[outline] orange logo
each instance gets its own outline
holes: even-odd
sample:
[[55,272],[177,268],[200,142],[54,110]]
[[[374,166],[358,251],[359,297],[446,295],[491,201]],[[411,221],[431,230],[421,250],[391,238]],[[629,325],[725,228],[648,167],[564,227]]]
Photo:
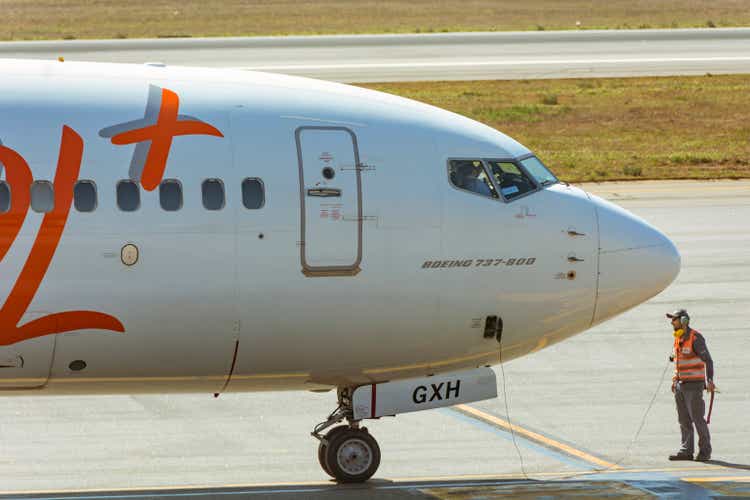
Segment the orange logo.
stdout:
[[[12,289],[0,311],[0,345],[8,345],[25,340],[52,334],[84,329],[99,329],[124,332],[124,326],[117,318],[103,313],[91,311],[71,311],[51,314],[19,326],[22,316],[26,312],[46,273],[59,243],[67,221],[73,199],[73,187],[78,178],[83,152],[83,139],[71,128],[64,125],[58,162],[54,182],[55,202],[53,210],[45,214],[29,255]],[[6,179],[13,193],[10,210],[0,215],[0,262],[5,257],[18,235],[29,210],[31,185],[33,180],[31,170],[22,156],[10,148],[0,145],[0,161],[6,168]]]
[[[25,340],[52,334],[84,329],[98,329],[125,332],[123,324],[113,316],[93,311],[73,311],[51,314],[18,326],[38,290],[58,246],[68,218],[73,198],[73,186],[78,179],[84,146],[82,138],[70,127],[64,125],[54,184],[55,201],[53,210],[45,214],[29,255],[12,289],[0,311],[0,346],[13,344]],[[145,190],[151,191],[161,183],[174,136],[207,135],[224,137],[219,130],[195,118],[178,114],[179,100],[177,93],[151,85],[144,118],[106,128],[99,132],[100,136],[110,138],[114,145],[137,144],[130,169],[130,178],[140,180]],[[13,194],[9,211],[0,215],[0,261],[2,261],[19,234],[30,207],[30,191],[33,180],[31,171],[25,159],[15,151],[0,144],[0,163],[6,168],[6,180]]]
[[[148,191],[154,190],[162,180],[174,136],[205,135],[224,137],[218,129],[206,123],[192,117],[178,115],[179,98],[176,93],[168,89],[151,86],[144,118],[106,128],[99,132],[100,136],[111,138],[112,144],[119,145],[137,144],[129,174],[134,181],[139,179],[144,189]],[[144,155],[144,146],[148,148]]]

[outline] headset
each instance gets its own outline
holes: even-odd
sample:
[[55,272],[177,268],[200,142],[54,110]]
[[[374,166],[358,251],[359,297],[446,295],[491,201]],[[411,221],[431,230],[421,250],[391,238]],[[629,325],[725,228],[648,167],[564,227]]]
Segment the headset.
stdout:
[[688,326],[690,322],[690,317],[686,310],[682,309],[676,311],[672,314],[667,314],[668,317],[673,319],[678,318],[682,327],[684,328]]
[[[675,319],[679,319],[680,325],[680,329],[675,330],[674,334],[675,338],[680,338],[685,332],[689,327],[690,317],[684,309],[676,311],[676,314],[672,315],[670,314],[666,315],[674,320]],[[670,361],[673,361],[673,356],[670,356]]]
[[680,322],[683,328],[688,326],[690,322],[690,317],[686,314],[680,316]]

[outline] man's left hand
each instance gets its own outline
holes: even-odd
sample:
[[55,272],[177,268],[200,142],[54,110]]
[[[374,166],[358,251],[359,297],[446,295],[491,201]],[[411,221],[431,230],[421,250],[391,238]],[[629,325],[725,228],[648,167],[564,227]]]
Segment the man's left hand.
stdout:
[[715,385],[712,381],[708,381],[707,384],[707,391],[710,392],[714,392],[716,389]]

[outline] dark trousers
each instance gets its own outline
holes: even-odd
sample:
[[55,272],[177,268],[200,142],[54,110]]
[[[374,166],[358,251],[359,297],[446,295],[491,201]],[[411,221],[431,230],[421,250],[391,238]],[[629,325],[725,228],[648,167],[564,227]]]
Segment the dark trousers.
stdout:
[[675,398],[679,423],[681,432],[681,445],[679,452],[693,454],[694,450],[694,437],[693,426],[698,435],[699,453],[710,457],[712,451],[708,426],[704,418],[705,404],[703,397],[704,384],[700,382],[677,383],[675,394]]

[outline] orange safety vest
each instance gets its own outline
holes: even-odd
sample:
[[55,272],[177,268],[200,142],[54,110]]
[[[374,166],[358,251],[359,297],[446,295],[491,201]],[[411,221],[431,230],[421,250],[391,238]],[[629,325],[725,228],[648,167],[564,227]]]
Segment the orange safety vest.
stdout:
[[[675,339],[674,347],[675,351],[675,379],[684,382],[691,381],[705,381],[706,373],[706,366],[702,359],[696,355],[693,348],[693,344],[697,331],[690,329],[687,336],[684,334],[680,337]],[[684,337],[686,337],[684,343],[680,341]]]

